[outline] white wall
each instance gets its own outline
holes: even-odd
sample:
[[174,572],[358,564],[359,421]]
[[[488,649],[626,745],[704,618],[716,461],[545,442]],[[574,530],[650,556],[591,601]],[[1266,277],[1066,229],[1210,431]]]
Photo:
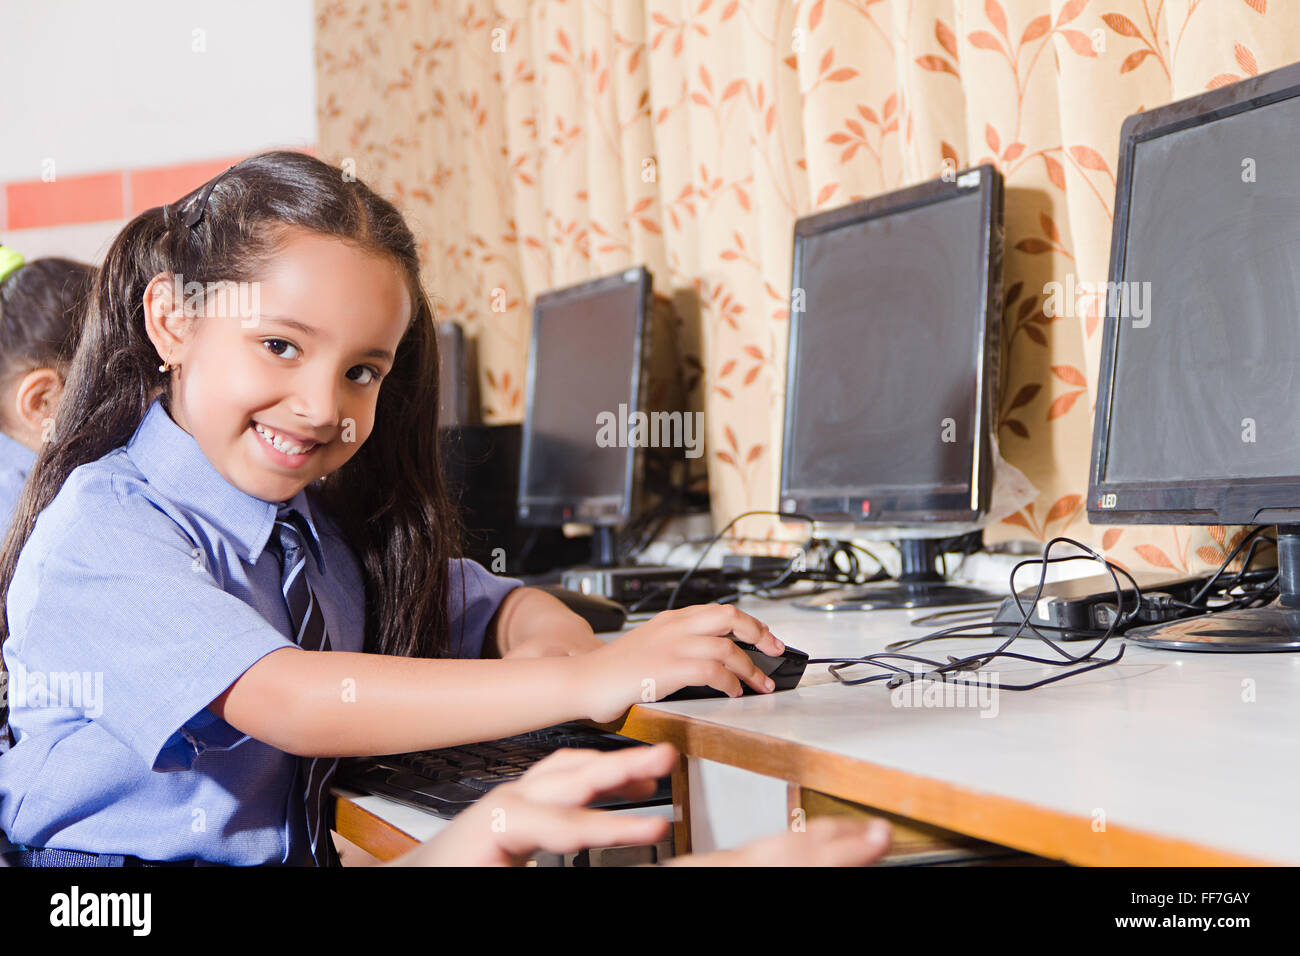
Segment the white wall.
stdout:
[[111,220],[99,222],[5,231],[0,229],[0,245],[6,245],[20,252],[27,261],[46,256],[55,256],[69,258],[97,265],[101,264],[112,240],[125,225],[128,220]]
[[[155,166],[235,155],[273,146],[315,145],[316,139],[313,8],[309,0],[4,0],[0,26],[0,70],[5,88],[0,116],[0,182],[40,179],[44,160],[53,158],[57,175]],[[194,49],[201,39],[206,51]]]

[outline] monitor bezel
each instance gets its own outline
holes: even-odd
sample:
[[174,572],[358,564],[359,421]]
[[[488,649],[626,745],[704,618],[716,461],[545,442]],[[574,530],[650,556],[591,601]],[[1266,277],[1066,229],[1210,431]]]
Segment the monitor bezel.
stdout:
[[[931,490],[863,485],[851,492],[829,491],[825,494],[811,494],[789,487],[794,449],[793,432],[797,409],[795,387],[800,329],[806,313],[795,312],[791,302],[785,404],[783,415],[779,502],[783,511],[801,513],[825,522],[850,522],[887,527],[923,527],[939,524],[966,524],[979,521],[988,511],[992,482],[993,456],[992,410],[997,392],[1002,289],[1003,179],[996,167],[987,163],[956,172],[950,181],[939,178],[801,218],[795,223],[791,294],[800,286],[803,264],[803,240],[835,229],[968,195],[977,188],[980,195],[981,236],[978,257],[987,267],[980,270],[980,300],[985,308],[971,358],[977,371],[971,481],[959,492],[938,493]],[[968,180],[977,172],[979,183],[971,185]]]
[[[544,310],[630,286],[640,286],[635,324],[632,372],[629,384],[629,411],[644,410],[649,370],[647,338],[649,334],[653,293],[652,274],[643,264],[589,280],[540,293],[535,300],[526,377],[525,417],[523,425],[516,511],[520,524],[532,526],[558,526],[568,522],[599,526],[617,527],[627,523],[635,510],[644,462],[644,449],[637,447],[625,446],[624,473],[619,503],[614,507],[599,503],[612,496],[529,496],[526,491],[528,478],[532,466],[535,393],[537,385],[538,343],[542,324],[539,319]],[[596,434],[596,409],[592,411],[592,439]]]
[[[442,321],[436,325],[436,339],[440,362],[439,373],[439,405],[438,424],[440,428],[457,427],[471,423],[470,397],[472,372],[469,367],[468,348],[463,326],[453,321]],[[455,378],[450,381],[443,375],[444,371],[450,372]]]
[[[1300,476],[1290,477],[1196,479],[1160,482],[1102,480],[1110,429],[1119,316],[1112,315],[1107,301],[1098,377],[1097,396],[1089,471],[1088,518],[1093,524],[1267,524],[1300,522]],[[1129,116],[1121,127],[1115,207],[1108,277],[1110,283],[1123,282],[1136,146],[1146,141],[1300,96],[1300,64],[1296,64]]]

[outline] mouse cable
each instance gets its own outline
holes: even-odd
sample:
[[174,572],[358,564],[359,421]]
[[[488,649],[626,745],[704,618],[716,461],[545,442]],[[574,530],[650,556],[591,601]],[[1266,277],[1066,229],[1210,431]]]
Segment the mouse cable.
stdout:
[[[1112,564],[1087,545],[1067,537],[1055,537],[1046,544],[1041,557],[1019,562],[1010,573],[1010,589],[1023,618],[1010,636],[989,631],[981,636],[1006,639],[995,649],[963,657],[949,656],[945,662],[890,651],[856,658],[814,658],[808,663],[825,663],[833,676],[842,683],[857,684],[885,680],[891,689],[914,680],[931,680],[976,686],[989,686],[988,682],[959,679],[957,673],[979,671],[994,660],[1007,659],[1057,666],[1076,665],[1070,671],[1026,684],[1010,684],[999,682],[994,686],[1009,690],[1029,690],[1118,662],[1124,655],[1125,645],[1121,644],[1117,654],[1109,658],[1097,658],[1096,654],[1116,633],[1116,627],[1123,620],[1136,614],[1141,600],[1140,587],[1124,569]],[[1045,586],[1048,564],[1090,558],[1101,563],[1111,577],[1116,592],[1116,607],[1122,610],[1089,650],[1077,656],[1068,652],[1030,622],[1030,611],[1037,603]],[[1040,639],[1060,655],[1063,661],[1010,652],[1006,650],[1027,628],[1035,632]],[[1016,588],[1016,575],[1022,568],[1034,564],[1041,566],[1037,588],[1027,607]],[[1129,579],[1135,590],[1135,607],[1123,614],[1124,596],[1116,571]],[[840,673],[843,669],[872,664],[885,672],[861,678],[844,678]],[[956,626],[908,643],[917,643],[989,626],[980,624]],[[1051,557],[1052,548],[1061,544],[1068,544],[1086,553],[1060,558]],[[908,668],[897,665],[892,661],[906,661],[929,669]]]
[[[910,620],[909,625],[915,627],[929,627],[969,621],[988,622],[988,615],[987,606],[996,602],[986,601],[976,606],[968,607],[950,608],[930,613]],[[1000,604],[1000,598],[996,603]]]

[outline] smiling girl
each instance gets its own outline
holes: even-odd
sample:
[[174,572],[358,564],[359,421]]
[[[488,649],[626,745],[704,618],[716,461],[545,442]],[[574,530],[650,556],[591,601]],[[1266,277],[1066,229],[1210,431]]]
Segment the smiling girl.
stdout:
[[[0,759],[0,827],[33,864],[334,864],[328,792],[336,757],[401,752],[492,739],[577,718],[611,721],[633,703],[702,683],[738,696],[742,680],[762,692],[772,685],[725,634],[777,655],[784,649],[763,624],[731,607],[714,605],[664,613],[607,645],[556,600],[457,557],[455,519],[443,487],[437,440],[437,363],[434,316],[419,279],[416,243],[397,209],[359,182],[309,156],[277,151],[248,159],[172,206],[150,209],[128,224],[107,252],[50,441],[38,458],[0,558],[0,591],[7,595],[3,658],[11,677],[13,748]],[[218,294],[231,283],[256,283],[256,295]],[[74,691],[103,682],[93,702]],[[256,313],[242,316],[230,304],[252,301]]]

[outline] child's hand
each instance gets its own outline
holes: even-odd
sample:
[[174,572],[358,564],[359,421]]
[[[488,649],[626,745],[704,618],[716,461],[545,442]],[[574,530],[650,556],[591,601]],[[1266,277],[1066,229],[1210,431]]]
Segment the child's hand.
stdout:
[[890,845],[891,827],[883,819],[857,820],[840,817],[828,817],[809,821],[805,832],[785,832],[755,841],[735,850],[679,857],[669,861],[668,865],[691,866],[859,866],[873,863],[884,855]]
[[760,692],[769,692],[774,685],[726,635],[730,634],[772,656],[783,654],[785,646],[771,634],[766,625],[731,605],[710,604],[663,612],[603,647],[575,659],[583,671],[580,678],[584,714],[597,722],[612,722],[635,703],[654,702],[686,686],[707,685],[734,697],[742,693],[741,680]]
[[669,743],[649,747],[634,747],[609,753],[590,750],[563,749],[543,759],[513,783],[499,785],[472,806],[459,814],[442,832],[396,860],[393,865],[418,866],[520,866],[538,851],[569,853],[592,847],[653,844],[664,838],[670,824],[665,819],[589,809],[585,805],[603,796],[617,793],[644,800],[654,793],[657,779],[669,773],[678,755]]
[[[586,750],[561,750],[544,759],[513,783],[500,785],[454,819],[441,833],[389,864],[408,866],[519,866],[539,851],[568,853],[591,847],[653,844],[667,835],[668,820],[588,809],[586,805],[604,795],[617,793],[644,800],[654,792],[656,779],[670,772],[678,756],[672,745],[663,743],[650,747],[635,747],[610,753]],[[742,866],[857,866],[878,860],[889,847],[890,826],[882,820],[858,821],[841,818],[824,818],[810,821],[805,832],[784,832],[730,851],[680,857],[670,862],[677,865]]]

